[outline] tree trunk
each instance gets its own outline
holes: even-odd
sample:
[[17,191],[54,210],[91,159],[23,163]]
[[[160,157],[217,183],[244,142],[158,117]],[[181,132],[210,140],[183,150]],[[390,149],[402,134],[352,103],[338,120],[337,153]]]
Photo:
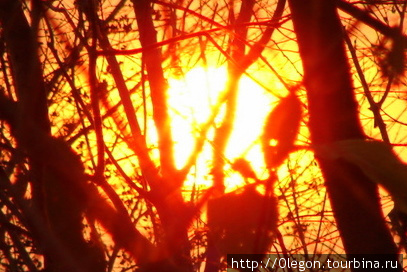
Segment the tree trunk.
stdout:
[[[359,122],[357,103],[354,95],[349,66],[345,51],[342,26],[336,11],[335,1],[319,0],[289,0],[292,17],[304,69],[304,84],[307,90],[310,120],[309,125],[312,143],[316,146],[349,139],[365,139],[364,133]],[[390,233],[385,224],[383,213],[381,209],[377,187],[357,166],[345,161],[328,159],[321,156],[316,152],[316,156],[321,168],[334,213],[344,245],[347,254],[397,254],[397,249]]]
[[[32,197],[33,205],[26,205],[22,207],[27,215],[28,227],[35,237],[37,244],[44,252],[46,271],[105,271],[104,257],[102,252],[88,244],[83,235],[83,192],[79,191],[78,187],[84,188],[85,184],[79,184],[84,180],[75,180],[76,170],[83,171],[83,165],[67,144],[57,140],[51,136],[50,122],[48,116],[47,97],[41,67],[37,53],[37,47],[36,32],[30,27],[23,10],[20,1],[8,0],[1,0],[0,5],[0,23],[3,31],[4,39],[11,63],[17,103],[13,103],[2,96],[0,106],[3,110],[11,105],[15,106],[12,120],[8,120],[19,147],[28,156],[32,175]],[[41,11],[41,2],[35,2],[34,17],[39,20]],[[56,155],[62,153],[72,155],[49,158],[50,154]],[[52,163],[47,163],[52,159]]]
[[193,270],[190,253],[191,245],[188,237],[189,221],[192,221],[192,217],[182,196],[180,189],[184,181],[175,169],[173,142],[167,103],[167,91],[168,87],[162,66],[163,59],[160,48],[150,48],[157,43],[157,36],[152,16],[153,12],[150,0],[133,0],[135,14],[140,35],[140,42],[143,49],[143,60],[145,64],[148,75],[150,89],[153,109],[153,116],[159,138],[158,145],[160,152],[160,160],[161,174],[162,178],[160,188],[152,188],[152,191],[158,195],[156,205],[164,231],[166,255],[169,261],[174,267],[167,267],[167,271],[179,271],[185,272]]

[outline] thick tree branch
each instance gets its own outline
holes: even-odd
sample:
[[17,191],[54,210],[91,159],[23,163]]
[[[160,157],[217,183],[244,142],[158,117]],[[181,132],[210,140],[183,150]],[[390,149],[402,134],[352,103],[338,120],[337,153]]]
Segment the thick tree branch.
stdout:
[[226,106],[226,112],[221,124],[216,130],[214,140],[214,145],[215,149],[213,159],[213,171],[214,187],[216,187],[218,191],[223,193],[225,187],[224,184],[224,165],[225,167],[224,153],[229,139],[233,129],[233,125],[235,118],[235,114],[237,105],[238,89],[240,79],[244,71],[240,69],[239,62],[245,55],[245,50],[246,46],[245,42],[248,30],[245,24],[250,21],[253,12],[254,0],[244,0],[242,2],[238,17],[234,23],[234,31],[229,44],[231,51],[231,58],[228,64],[228,74],[225,93],[227,94],[225,106]]
[[[160,48],[152,48],[149,50],[143,51],[143,59],[147,70],[153,108],[153,116],[156,126],[159,139],[160,160],[161,171],[164,177],[173,179],[171,180],[176,189],[182,185],[183,180],[178,180],[174,176],[175,172],[174,153],[171,126],[168,112],[167,97],[167,93],[168,85],[161,65],[163,60]],[[134,9],[140,35],[140,42],[143,48],[146,48],[157,43],[156,30],[152,18],[151,0],[133,0]],[[166,182],[170,182],[168,178]]]

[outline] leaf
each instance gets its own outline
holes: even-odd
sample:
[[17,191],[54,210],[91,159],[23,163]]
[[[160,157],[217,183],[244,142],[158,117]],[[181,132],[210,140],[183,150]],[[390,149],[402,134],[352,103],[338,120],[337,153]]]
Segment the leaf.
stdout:
[[240,173],[245,179],[249,179],[250,178],[256,181],[258,181],[258,179],[250,163],[246,159],[242,158],[238,158],[231,164],[232,169]]
[[407,165],[403,163],[395,153],[390,145],[383,142],[372,140],[351,139],[349,140],[338,141],[328,144],[321,145],[315,148],[316,154],[322,158],[334,160],[339,159],[343,159],[358,166],[362,170],[365,175],[378,184],[382,185],[392,196],[395,203],[396,208],[407,214]]
[[282,98],[280,101],[269,114],[266,120],[261,141],[267,167],[270,168],[278,167],[288,156],[294,149],[294,143],[298,134],[302,116],[302,105],[300,100],[294,93],[290,93],[287,97]]

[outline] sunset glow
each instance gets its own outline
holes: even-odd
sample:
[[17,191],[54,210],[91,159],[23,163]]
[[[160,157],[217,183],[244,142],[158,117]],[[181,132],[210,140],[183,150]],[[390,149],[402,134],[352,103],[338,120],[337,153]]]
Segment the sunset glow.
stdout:
[[[0,271],[118,271],[219,272],[231,269],[251,269],[229,263],[231,254],[253,256],[258,266],[261,257],[279,256],[279,267],[250,267],[259,270],[294,269],[284,258],[309,260],[349,256],[355,253],[389,256],[392,261],[407,252],[407,164],[407,26],[406,21],[407,1],[235,0],[179,0],[39,1],[1,0],[0,5],[0,204]],[[403,270],[407,271],[407,260],[404,256]]]
[[[169,78],[169,101],[172,118],[172,126],[175,144],[175,151],[176,167],[181,168],[192,151],[194,140],[200,133],[200,126],[207,121],[225,87],[227,76],[226,68],[206,68],[198,67],[188,72],[183,79]],[[258,139],[262,132],[264,119],[277,99],[249,77],[243,76],[240,82],[238,100],[238,106],[235,117],[235,125],[225,154],[227,162],[231,162],[237,158],[244,157],[250,161],[259,176],[263,175],[264,169],[263,157],[259,144]],[[210,144],[207,144],[197,163],[197,169],[204,169],[213,156]],[[235,174],[228,171],[226,186],[231,188],[241,185],[242,179]],[[186,182],[186,186],[196,183],[208,186],[211,182],[206,178],[196,173],[199,178]],[[212,140],[212,134],[208,132],[208,142]]]

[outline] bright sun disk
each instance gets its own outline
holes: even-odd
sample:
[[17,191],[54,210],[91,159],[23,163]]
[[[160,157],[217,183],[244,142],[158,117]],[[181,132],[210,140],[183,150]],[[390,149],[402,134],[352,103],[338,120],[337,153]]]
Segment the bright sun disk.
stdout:
[[[198,67],[188,72],[183,79],[169,78],[169,101],[172,123],[172,129],[175,146],[175,158],[177,168],[182,168],[192,151],[195,139],[199,134],[200,125],[206,122],[225,87],[227,79],[227,73],[225,68],[208,68]],[[226,162],[231,162],[240,157],[248,159],[259,176],[264,172],[264,164],[258,137],[262,133],[264,120],[271,108],[271,104],[277,99],[249,77],[243,75],[240,81],[237,109],[235,115],[234,128],[225,153]],[[210,186],[207,176],[208,164],[212,158],[212,147],[207,145],[198,159],[196,166],[203,173],[195,173],[195,179],[185,182],[186,186],[194,184]],[[242,179],[226,168],[226,182],[226,186],[230,188],[241,185]],[[211,135],[207,136],[211,141]]]

